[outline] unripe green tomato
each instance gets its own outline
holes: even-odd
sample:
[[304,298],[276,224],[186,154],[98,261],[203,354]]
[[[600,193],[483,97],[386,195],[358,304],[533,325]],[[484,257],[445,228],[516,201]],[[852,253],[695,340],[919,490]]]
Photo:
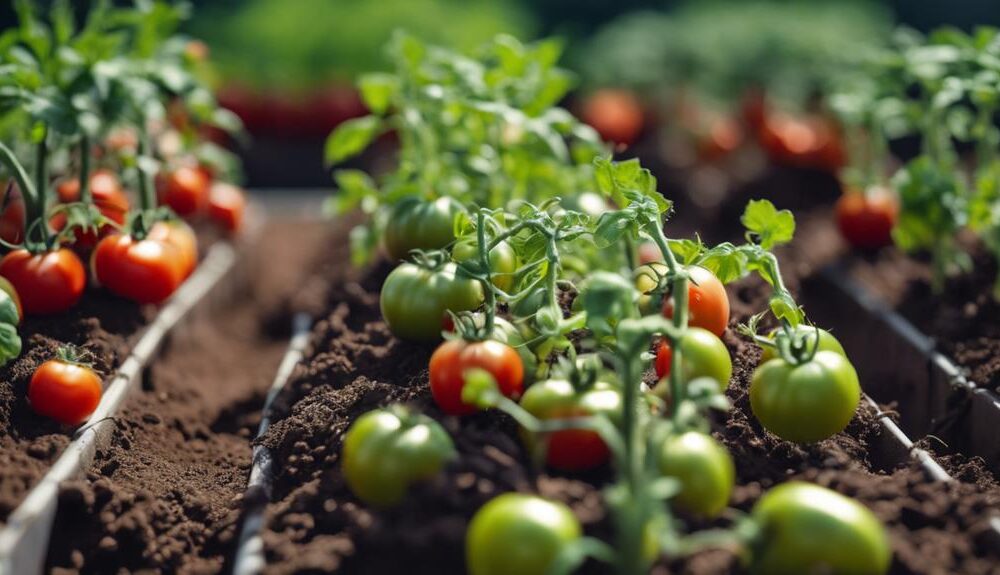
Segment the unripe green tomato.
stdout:
[[754,548],[750,571],[760,575],[806,575],[814,573],[828,575],[881,575],[889,571],[892,554],[886,530],[870,510],[859,503],[834,491],[812,484],[801,482],[790,482],[775,487],[761,497],[752,510],[752,516],[761,529],[761,541]]
[[402,200],[393,207],[386,224],[383,237],[383,241],[387,252],[391,258],[398,260],[407,256],[411,250],[417,249],[426,250],[443,248],[455,240],[454,225],[455,217],[464,210],[460,203],[446,195],[431,202],[415,197],[409,197]]
[[[793,328],[793,333],[797,336],[805,336],[807,344],[807,353],[811,353],[815,347],[816,335],[817,329],[819,333],[819,343],[818,350],[835,352],[846,357],[846,352],[838,340],[828,331],[811,326],[801,324]],[[760,361],[761,364],[777,357],[777,349],[764,345]],[[779,328],[772,331],[767,337],[773,341]]]
[[538,366],[538,359],[532,351],[526,344],[525,340],[521,332],[518,328],[505,319],[498,317],[494,317],[494,338],[508,345],[516,350],[521,359],[524,370],[524,384],[526,387],[531,385],[534,381]]
[[[682,376],[685,383],[700,377],[708,377],[716,380],[723,391],[727,388],[732,374],[732,361],[725,345],[714,333],[702,328],[690,327],[683,335],[680,343],[682,359]],[[664,340],[658,348],[655,366],[657,376],[662,379],[668,376],[672,367],[673,353],[669,343]]]
[[647,293],[652,290],[657,286],[657,277],[666,275],[668,269],[665,264],[657,262],[652,262],[638,267],[634,270],[633,275],[635,286],[640,293],[638,304],[639,309],[642,315],[653,315],[662,311],[662,300]]
[[[513,274],[517,269],[517,258],[511,246],[505,242],[500,242],[490,251],[489,256],[492,283],[501,290],[508,292],[513,284],[515,278]],[[457,262],[466,262],[472,260],[478,261],[479,255],[476,237],[467,237],[459,241],[453,248],[452,257]]]
[[673,500],[678,506],[692,514],[704,517],[713,517],[718,515],[728,504],[735,481],[735,471],[731,456],[725,448],[709,435],[695,431],[690,431],[669,437],[662,445],[659,458],[659,469],[664,476],[676,478],[681,483],[681,491]]
[[780,358],[773,359],[757,367],[753,375],[750,388],[751,410],[766,429],[785,440],[802,443],[810,443],[825,439],[843,430],[853,417],[860,401],[861,391],[856,371],[844,356],[831,351],[818,351],[811,360],[799,365],[793,365]]
[[423,415],[411,413],[403,407],[370,411],[358,418],[350,427],[345,435],[341,464],[343,474],[348,486],[357,497],[370,505],[381,507],[391,506],[402,500],[411,485],[418,481],[427,479],[439,473],[447,461],[455,456],[455,449],[447,432],[435,421]]
[[549,501],[536,496],[517,493],[505,493],[486,503],[473,517],[466,536],[467,563],[470,575],[545,575],[564,547],[581,537],[582,528],[570,509],[563,504]]
[[431,342],[440,340],[447,311],[456,312],[474,310],[484,301],[482,285],[475,280],[456,277],[456,264],[449,262],[437,270],[429,270],[410,263],[403,263],[391,272],[383,284],[380,296],[380,306],[383,317],[393,333],[398,337],[414,341]]

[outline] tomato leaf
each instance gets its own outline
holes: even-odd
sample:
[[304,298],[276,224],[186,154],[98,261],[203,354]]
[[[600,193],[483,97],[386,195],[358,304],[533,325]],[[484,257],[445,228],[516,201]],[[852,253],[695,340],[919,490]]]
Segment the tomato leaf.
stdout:
[[3,365],[18,357],[22,350],[22,340],[18,334],[15,326],[11,323],[0,323],[0,365]]
[[387,112],[392,101],[399,89],[399,82],[397,78],[389,74],[381,73],[371,73],[361,77],[358,84],[363,101],[371,113],[381,116]]
[[769,200],[750,200],[741,218],[741,222],[750,234],[755,237],[763,249],[769,249],[788,242],[792,239],[795,229],[795,222],[793,214],[788,210],[777,210]]
[[359,154],[379,135],[383,128],[383,121],[375,116],[366,116],[348,120],[339,125],[328,137],[325,146],[325,160],[328,165],[335,165]]

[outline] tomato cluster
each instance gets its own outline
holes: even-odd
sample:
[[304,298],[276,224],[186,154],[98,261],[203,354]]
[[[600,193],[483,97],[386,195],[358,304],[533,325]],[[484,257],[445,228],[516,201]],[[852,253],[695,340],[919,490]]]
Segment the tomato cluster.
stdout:
[[[466,425],[503,425],[502,412],[516,425],[527,461],[570,475],[601,470],[614,476],[605,492],[616,537],[615,546],[583,539],[581,525],[570,508],[534,495],[507,493],[486,502],[471,519],[466,536],[466,561],[470,574],[542,574],[579,563],[587,555],[612,563],[623,573],[644,572],[682,537],[670,513],[705,521],[723,517],[733,494],[737,467],[724,445],[711,434],[713,410],[728,410],[733,363],[727,342],[741,333],[765,349],[750,386],[750,409],[767,432],[797,443],[817,442],[841,431],[853,417],[861,396],[858,379],[838,342],[828,333],[811,327],[783,281],[774,248],[792,240],[794,216],[766,201],[751,201],[743,214],[746,243],[709,246],[699,241],[666,238],[662,224],[671,207],[657,191],[655,178],[636,161],[615,162],[605,158],[592,130],[559,113],[520,112],[533,120],[524,126],[507,92],[490,93],[510,73],[510,85],[521,85],[516,70],[546,70],[509,65],[519,48],[508,39],[497,49],[502,58],[479,61],[491,81],[474,90],[460,82],[439,87],[447,62],[465,70],[467,58],[432,50],[425,70],[420,49],[397,61],[399,78],[368,78],[383,91],[369,103],[373,113],[339,127],[326,143],[332,164],[358,153],[381,132],[398,130],[402,165],[379,182],[354,170],[338,171],[339,208],[360,207],[374,216],[351,237],[366,257],[379,246],[394,265],[379,293],[382,318],[394,337],[433,348],[426,371],[426,416],[395,405],[358,417],[345,436],[341,464],[343,480],[356,497],[375,508],[398,504],[418,481],[436,481],[456,453],[445,428],[463,430]],[[882,528],[862,507],[820,487],[811,492],[795,486],[779,487],[761,499],[748,522],[756,524],[732,535],[745,545],[752,572],[885,572],[887,552]],[[726,284],[753,273],[770,286],[769,310],[778,328],[766,336],[756,333],[760,314],[742,326],[732,325]],[[584,106],[587,112],[611,123],[598,126],[601,136],[626,145],[639,135],[642,110],[624,94],[602,92]],[[812,549],[814,539],[787,527],[800,521],[842,543],[860,548],[858,556],[843,560]],[[836,162],[829,151],[809,148],[814,161]],[[778,140],[786,147],[802,146],[803,133]],[[807,499],[812,494],[830,504],[820,509]],[[573,154],[559,147],[564,139],[572,140]]]

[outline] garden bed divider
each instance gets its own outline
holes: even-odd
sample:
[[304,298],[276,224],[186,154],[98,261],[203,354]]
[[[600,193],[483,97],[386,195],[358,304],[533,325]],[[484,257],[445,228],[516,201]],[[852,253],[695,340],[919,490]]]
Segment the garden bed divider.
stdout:
[[171,330],[201,302],[237,264],[235,248],[227,242],[219,242],[211,248],[195,272],[160,310],[156,317],[146,328],[105,389],[97,409],[88,420],[75,434],[73,439],[41,480],[11,514],[0,534],[0,575],[42,573],[52,525],[56,513],[61,483],[82,474],[91,463],[98,449],[108,443],[115,428],[114,417],[132,389],[141,383],[147,366],[155,359]]
[[912,436],[921,437],[931,436],[945,442],[956,452],[981,457],[994,473],[1000,474],[1000,400],[994,391],[979,387],[967,378],[960,367],[937,351],[933,340],[850,278],[842,264],[833,264],[822,269],[811,287],[815,295],[826,299],[825,306],[816,306],[830,313],[816,315],[822,324],[834,329],[857,368],[862,381],[870,385],[864,389],[877,401],[898,404],[900,427]]
[[[265,508],[270,501],[274,476],[274,460],[270,449],[262,445],[255,445],[253,449],[251,470],[246,491],[243,498],[243,517],[238,546],[235,555],[233,567],[233,575],[254,575],[260,573],[265,565],[263,542],[260,532],[263,525]],[[309,341],[312,319],[306,313],[297,313],[292,320],[292,333],[287,350],[277,370],[275,377],[264,402],[261,419],[256,436],[257,440],[266,433],[271,423],[273,402],[284,388],[295,368],[303,359],[305,349]]]

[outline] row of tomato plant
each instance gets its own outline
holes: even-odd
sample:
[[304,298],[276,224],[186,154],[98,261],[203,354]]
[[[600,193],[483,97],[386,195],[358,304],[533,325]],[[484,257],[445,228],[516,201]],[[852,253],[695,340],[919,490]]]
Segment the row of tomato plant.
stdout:
[[[229,182],[235,175],[235,157],[214,142],[225,130],[239,134],[239,121],[216,103],[205,81],[206,47],[174,32],[189,11],[187,5],[138,0],[129,8],[119,8],[104,0],[95,0],[81,23],[69,1],[47,3],[19,0],[14,3],[20,23],[0,34],[0,159],[4,177],[0,238],[5,253],[0,261],[0,360],[5,363],[21,354],[21,343],[15,328],[22,316],[65,314],[80,303],[88,283],[140,304],[161,304],[193,273],[198,261],[196,233],[182,218],[208,217],[224,230],[235,234],[241,224],[245,203],[243,191]],[[93,370],[84,351],[66,347],[37,369],[28,388],[29,403],[37,412],[66,424],[81,424],[95,410],[102,393],[101,379]]]
[[[761,573],[884,573],[892,558],[885,530],[866,507],[817,485],[793,482],[771,489],[747,515],[728,508],[736,473],[727,449],[710,434],[708,411],[730,409],[725,392],[733,365],[721,336],[729,327],[729,303],[724,285],[755,273],[771,286],[770,306],[738,330],[766,349],[750,385],[751,410],[766,429],[789,442],[817,442],[845,429],[862,397],[857,375],[834,336],[812,325],[785,286],[773,248],[792,240],[795,217],[765,200],[751,201],[744,212],[745,242],[713,245],[665,236],[663,225],[673,206],[658,190],[655,177],[635,160],[613,162],[595,131],[558,106],[573,78],[556,66],[561,46],[552,40],[527,45],[501,35],[472,56],[460,54],[399,34],[389,46],[394,72],[364,76],[358,86],[372,114],[343,124],[328,139],[327,160],[335,164],[363,151],[374,139],[392,131],[400,143],[397,169],[376,179],[356,169],[335,172],[339,193],[330,200],[336,213],[359,209],[370,216],[351,233],[355,263],[367,262],[382,249],[397,265],[384,281],[380,297],[382,316],[396,337],[438,345],[429,361],[428,390],[443,414],[460,417],[488,409],[503,411],[519,424],[524,445],[536,464],[571,473],[611,464],[617,479],[604,491],[616,535],[614,544],[584,536],[577,520],[565,505],[528,494],[504,494],[485,504],[470,521],[466,541],[467,565],[473,575],[569,573],[590,557],[624,574],[644,573],[663,553],[674,558],[714,544],[739,548],[751,570]],[[404,500],[412,483],[436,476],[458,454],[448,433],[433,419],[406,406],[394,405],[361,415],[345,434],[341,461],[344,478],[356,497],[374,507],[390,507]],[[685,534],[683,516],[728,517],[730,528]],[[759,321],[769,312],[779,326],[769,333],[758,333]],[[652,368],[658,381],[647,387],[642,376]],[[656,255],[643,264],[638,254]]]
[[[838,220],[847,240],[862,248],[877,248],[894,242],[902,251],[930,253],[933,273],[931,286],[940,294],[949,274],[970,270],[971,261],[957,239],[965,231],[970,231],[1000,260],[1000,131],[995,118],[1000,102],[1000,30],[982,27],[970,34],[946,27],[925,37],[911,32],[898,32],[889,48],[871,53],[858,69],[863,72],[830,98],[852,136],[851,164],[844,176],[849,187],[837,207]],[[889,174],[890,156],[887,140],[915,134],[920,140],[920,153]],[[1000,299],[1000,275],[993,293]]]

